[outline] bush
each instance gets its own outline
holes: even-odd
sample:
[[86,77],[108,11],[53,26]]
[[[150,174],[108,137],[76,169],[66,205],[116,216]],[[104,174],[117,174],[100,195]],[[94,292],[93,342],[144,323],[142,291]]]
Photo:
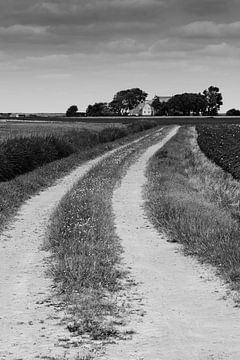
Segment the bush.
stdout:
[[33,170],[37,167],[64,157],[68,156],[74,152],[74,148],[70,144],[65,142],[60,139],[55,138],[51,135],[44,138],[38,137],[31,137],[10,139],[2,143],[0,149],[0,161],[1,165],[0,172],[0,181],[7,181],[12,179],[17,176]]
[[235,108],[228,110],[226,113],[227,116],[240,116],[240,110],[234,109]]

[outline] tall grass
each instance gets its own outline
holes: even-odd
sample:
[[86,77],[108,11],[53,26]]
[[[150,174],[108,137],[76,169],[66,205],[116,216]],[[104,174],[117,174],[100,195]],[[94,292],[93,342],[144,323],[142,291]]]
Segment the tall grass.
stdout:
[[148,170],[148,184],[146,190],[147,201],[146,205],[151,218],[155,226],[161,231],[165,231],[171,241],[182,243],[186,254],[195,255],[200,259],[217,267],[226,280],[232,282],[236,288],[240,288],[240,210],[239,206],[240,196],[240,184],[229,175],[209,161],[200,150],[197,144],[195,131],[190,128],[182,128],[176,137],[171,140],[151,161]]
[[105,339],[112,336],[119,336],[112,323],[103,319],[119,312],[114,302],[112,293],[119,289],[122,273],[118,266],[122,252],[119,240],[115,235],[111,201],[113,189],[123,170],[127,158],[132,155],[133,150],[120,151],[115,155],[96,166],[81,180],[77,186],[64,197],[53,216],[51,222],[47,247],[54,254],[52,270],[55,281],[59,286],[60,292],[67,295],[68,302],[71,306],[73,319],[73,325],[68,329],[79,334],[87,333],[94,339]]
[[139,143],[120,150],[93,168],[62,200],[52,217],[49,232],[47,247],[53,254],[53,260],[52,273],[61,293],[67,295],[68,302],[71,306],[74,322],[69,331],[81,333],[88,332],[94,339],[102,339],[111,336],[121,336],[116,331],[112,323],[104,320],[107,316],[118,314],[119,308],[114,300],[114,294],[121,284],[123,273],[119,266],[121,258],[122,249],[114,230],[114,225],[111,200],[114,188],[135,156],[147,146],[154,139],[148,138]]
[[[133,140],[138,137],[136,130],[142,130],[142,123],[134,130],[123,127],[124,132],[118,130],[111,126],[108,130],[102,129],[102,133],[95,131],[80,131],[74,128],[70,131],[67,125],[67,131],[64,130],[64,134],[57,129],[53,138],[60,142],[60,150],[66,151],[66,148],[74,151],[70,156],[39,166],[39,163],[35,163],[36,167],[33,171],[27,172],[19,175],[20,169],[18,167],[17,158],[24,164],[27,163],[25,155],[30,158],[30,162],[37,154],[33,155],[31,148],[29,146],[25,154],[19,159],[18,148],[11,148],[9,155],[7,154],[5,160],[10,155],[16,165],[13,169],[9,162],[4,162],[0,163],[0,174],[3,173],[5,179],[8,176],[12,176],[12,180],[8,181],[0,182],[0,230],[4,227],[9,220],[15,213],[21,204],[31,196],[42,189],[53,184],[58,178],[67,174],[70,170],[84,162],[93,158],[119,145],[119,144]],[[45,137],[44,133],[40,131],[37,138],[31,126],[30,135],[22,138],[19,144],[19,135],[15,137],[16,142],[22,149],[26,146],[25,141],[31,141],[32,137],[38,142]],[[6,141],[13,139],[7,136]],[[106,142],[109,139],[115,141]],[[2,144],[0,142],[0,154]],[[53,135],[50,132],[50,139]],[[106,136],[106,131],[109,137]]]
[[3,141],[0,145],[0,182],[5,181],[9,181],[17,176],[33,170],[38,167],[51,162],[68,156],[85,148],[89,148],[101,143],[110,142],[128,135],[128,134],[140,131],[156,126],[156,123],[152,122],[141,122],[137,123],[134,123],[125,127],[109,127],[97,132],[92,132],[88,131],[80,132],[74,129],[65,133],[64,136],[56,135],[39,136],[19,137]]

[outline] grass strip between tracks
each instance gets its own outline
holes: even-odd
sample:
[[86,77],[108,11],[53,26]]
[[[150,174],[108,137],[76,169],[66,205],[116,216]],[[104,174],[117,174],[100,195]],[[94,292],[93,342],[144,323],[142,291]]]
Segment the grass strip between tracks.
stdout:
[[234,289],[240,290],[240,248],[239,244],[240,234],[240,211],[239,207],[240,193],[240,183],[233,179],[231,175],[226,173],[206,158],[199,148],[196,140],[197,136],[195,129],[186,127],[180,129],[179,133],[152,158],[147,171],[148,181],[146,188],[146,207],[153,224],[158,228],[160,232],[164,231],[168,236],[170,241],[182,243],[186,254],[195,255],[202,261],[216,266],[226,281],[230,282]]
[[[73,323],[68,330],[81,334],[88,333],[92,339],[103,340],[113,336],[119,336],[114,327],[114,321],[108,320],[115,315],[121,316],[121,312],[115,301],[117,291],[121,286],[124,274],[120,266],[122,249],[114,230],[114,218],[112,210],[112,197],[114,188],[123,175],[134,158],[156,139],[148,138],[115,153],[90,170],[88,174],[65,196],[52,218],[49,231],[48,248],[53,252],[53,264],[52,269],[54,278],[67,301],[70,306],[73,318]],[[162,129],[162,135],[166,133],[167,129]]]
[[[106,128],[99,132],[88,136],[87,141],[84,138],[84,133],[74,131],[68,134],[70,139],[64,141],[69,143],[74,142],[75,149],[73,154],[69,156],[41,166],[34,170],[22,175],[16,177],[10,181],[0,182],[0,231],[4,227],[16,212],[23,202],[41,190],[53,184],[58,179],[62,177],[81,164],[104,153],[105,152],[137,138],[141,131],[141,136],[150,132],[153,127],[157,126],[157,122],[153,121],[141,121],[135,122],[127,128]],[[20,140],[24,142],[24,137]],[[34,144],[34,136],[32,140]],[[8,167],[6,162],[5,167]],[[62,146],[64,147],[64,142]]]

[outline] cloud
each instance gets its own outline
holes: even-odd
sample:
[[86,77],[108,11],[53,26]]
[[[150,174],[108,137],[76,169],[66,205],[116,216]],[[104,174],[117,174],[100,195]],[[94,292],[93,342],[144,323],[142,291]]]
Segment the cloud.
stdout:
[[44,37],[47,33],[48,27],[44,26],[33,26],[17,24],[7,27],[0,27],[0,35],[10,35],[17,36],[21,35],[26,36],[30,35],[31,36],[40,36],[44,35]]
[[225,58],[223,59],[230,58],[235,59],[239,59],[240,55],[240,48],[232,45],[225,42],[221,42],[223,43],[214,44],[210,44],[206,46],[198,51],[199,54],[208,56],[212,57],[214,56],[219,58],[220,57]]
[[[143,21],[156,18],[160,13],[165,3],[160,0],[81,0],[51,0],[40,1],[38,0],[7,0],[11,3],[4,5],[0,5],[0,19],[4,22],[16,22],[30,24],[48,25],[79,24],[87,24],[101,22],[103,21],[112,23],[119,22],[139,21],[140,19]],[[17,5],[21,2],[21,6]]]
[[231,37],[231,38],[235,37],[239,38],[240,28],[240,21],[232,23],[219,23],[219,24],[212,21],[197,21],[178,28],[176,32],[180,35],[185,37],[194,38],[206,38],[227,37]]
[[234,0],[181,0],[177,0],[178,5],[181,9],[187,13],[198,16],[199,17],[213,15],[215,16],[220,14],[224,14],[226,15],[236,3],[236,1]]
[[120,54],[127,53],[135,53],[142,52],[146,50],[146,48],[144,44],[133,39],[128,38],[126,39],[115,40],[108,43],[103,47],[103,49],[109,51],[107,52],[120,53]]
[[36,76],[38,79],[49,80],[61,80],[59,81],[70,79],[72,78],[72,74],[58,73],[43,73],[45,74],[41,74]]

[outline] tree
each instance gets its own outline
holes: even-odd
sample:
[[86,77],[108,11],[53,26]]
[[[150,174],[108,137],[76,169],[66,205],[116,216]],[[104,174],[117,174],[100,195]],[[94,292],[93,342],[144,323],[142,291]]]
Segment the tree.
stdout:
[[240,110],[236,109],[233,108],[233,109],[228,110],[226,113],[227,116],[240,116]]
[[129,110],[131,110],[135,108],[140,103],[146,100],[148,94],[140,89],[138,88],[133,88],[131,89],[123,90],[116,93],[112,101],[109,105],[115,115],[121,115],[128,114]]
[[201,114],[205,114],[207,106],[207,103],[205,98],[202,94],[190,93],[185,93],[183,94],[178,94],[172,97],[167,103],[168,113],[170,115],[177,116],[188,116],[193,115],[198,116]]
[[207,102],[206,116],[207,115],[213,116],[218,115],[218,111],[220,110],[221,105],[223,105],[223,99],[222,95],[219,91],[219,89],[218,87],[210,86],[209,88],[203,91],[203,94]]
[[152,104],[151,104],[154,109],[156,117],[157,116],[163,116],[168,115],[168,107],[167,102],[161,102],[159,97],[157,96],[155,96],[153,100]]
[[66,112],[66,116],[69,117],[74,117],[76,116],[78,111],[78,107],[75,105],[71,105],[73,106],[70,106]]
[[112,115],[111,111],[107,103],[99,102],[100,103],[96,103],[93,105],[89,105],[86,111],[86,116],[108,116]]

